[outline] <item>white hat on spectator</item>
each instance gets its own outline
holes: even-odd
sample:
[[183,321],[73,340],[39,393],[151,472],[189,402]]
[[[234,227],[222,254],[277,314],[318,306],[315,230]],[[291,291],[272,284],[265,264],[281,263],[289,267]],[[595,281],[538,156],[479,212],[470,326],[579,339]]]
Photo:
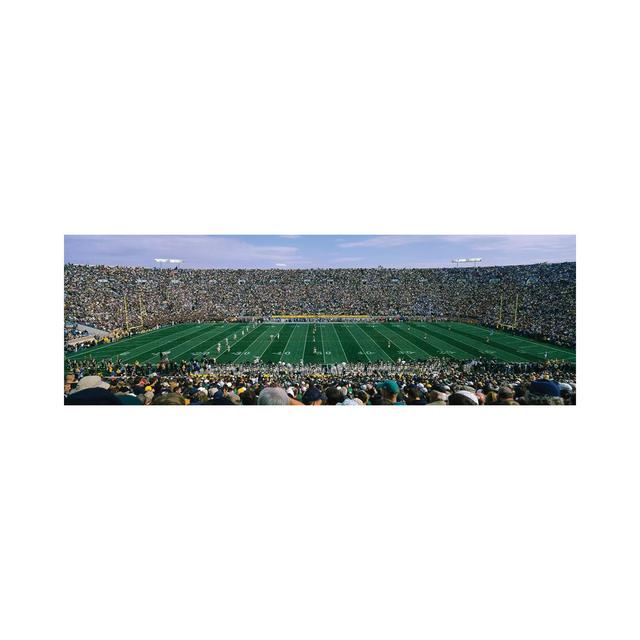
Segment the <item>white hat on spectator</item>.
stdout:
[[100,376],[91,375],[81,378],[76,387],[71,393],[74,393],[88,389],[97,388],[109,389],[110,385],[107,383],[101,380]]

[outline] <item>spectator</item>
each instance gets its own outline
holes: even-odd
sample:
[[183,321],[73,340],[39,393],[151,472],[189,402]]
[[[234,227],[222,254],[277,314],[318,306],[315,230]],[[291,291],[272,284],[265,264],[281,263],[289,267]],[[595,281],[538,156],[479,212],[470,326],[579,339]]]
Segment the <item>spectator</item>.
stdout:
[[104,387],[93,386],[76,391],[65,398],[64,405],[117,405],[121,404],[118,398]]
[[479,405],[479,401],[476,395],[470,391],[464,389],[454,393],[449,397],[448,402],[449,405]]
[[323,404],[327,401],[327,396],[319,388],[312,386],[303,394],[302,399],[303,404],[309,406],[319,406]]
[[[479,395],[497,394],[497,404],[575,404],[575,367],[573,363],[549,361],[540,363],[508,363],[477,359],[469,362],[435,358],[428,361],[397,364],[382,362],[344,364],[338,373],[330,374],[320,365],[289,366],[281,364],[229,364],[206,366],[204,362],[166,362],[162,365],[143,364],[121,364],[105,361],[73,361],[64,383],[73,378],[76,388],[66,396],[70,399],[82,390],[101,389],[122,398],[153,397],[150,404],[155,404],[158,397],[173,393],[195,404],[230,405],[239,402],[246,405],[255,404],[261,391],[266,387],[290,389],[293,395],[307,401],[319,391],[324,403],[334,406],[346,399],[358,399],[365,405],[380,405],[392,399],[394,394],[381,390],[384,384],[390,382],[393,390],[398,389],[396,402],[400,402],[403,394],[409,404],[422,397],[428,404],[445,404],[452,393],[463,391],[470,393],[480,402]],[[287,396],[289,404],[298,404],[297,399]],[[498,389],[485,394],[483,389]],[[456,397],[451,404],[461,400]]]
[[283,388],[266,387],[260,393],[258,397],[258,405],[289,405],[290,399]]
[[187,403],[186,399],[179,394],[170,392],[170,393],[161,394],[153,399],[152,404],[155,405],[186,405]]
[[556,381],[541,379],[532,382],[526,392],[524,398],[524,403],[528,405],[562,405],[564,403],[561,397],[561,390],[560,386]]
[[427,403],[426,399],[422,395],[421,391],[417,385],[408,385],[406,389],[406,404],[410,406],[413,405],[426,405]]
[[391,405],[405,405],[403,401],[399,400],[400,388],[395,380],[386,380],[378,385],[378,388],[382,397],[382,404]]
[[498,405],[518,405],[518,403],[514,400],[515,394],[514,390],[508,386],[504,386],[499,388],[498,395]]
[[[575,346],[575,263],[543,264],[472,268],[428,269],[261,269],[244,270],[188,269],[175,270],[101,266],[65,265],[65,341],[70,351],[81,347],[69,343],[80,334],[79,324],[114,333],[116,339],[125,333],[124,296],[132,302],[129,314],[149,328],[175,323],[221,320],[237,317],[265,318],[278,313],[301,314],[318,313],[365,314],[380,318],[474,319],[486,326],[511,325],[517,317],[517,333],[569,346]],[[93,337],[94,344],[112,337]]]
[[331,386],[325,390],[325,394],[327,399],[326,404],[330,406],[334,406],[341,402],[344,398],[342,392],[335,386]]

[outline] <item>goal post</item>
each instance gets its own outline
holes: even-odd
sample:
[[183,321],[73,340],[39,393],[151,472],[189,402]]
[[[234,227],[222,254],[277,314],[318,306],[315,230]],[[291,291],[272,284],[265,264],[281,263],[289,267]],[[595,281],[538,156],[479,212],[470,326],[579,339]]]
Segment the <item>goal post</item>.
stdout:
[[128,334],[133,330],[140,329],[144,327],[143,313],[142,306],[142,299],[143,298],[139,297],[140,307],[140,324],[135,326],[131,326],[129,312],[129,308],[127,295],[125,294],[123,298],[123,308],[125,324],[125,329]]
[[[521,302],[520,293],[517,291],[511,294],[500,293],[497,326],[499,328],[516,329],[518,322],[518,314]],[[503,321],[506,317],[507,321]]]

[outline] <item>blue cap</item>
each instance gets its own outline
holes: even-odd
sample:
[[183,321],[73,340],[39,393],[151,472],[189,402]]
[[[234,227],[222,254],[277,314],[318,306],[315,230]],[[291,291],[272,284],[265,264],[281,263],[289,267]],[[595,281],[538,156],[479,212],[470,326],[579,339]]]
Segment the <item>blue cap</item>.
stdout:
[[321,399],[326,402],[327,397],[319,388],[315,387],[309,387],[303,395],[302,400],[303,403],[314,402]]
[[554,381],[550,380],[536,380],[531,383],[529,387],[529,391],[536,394],[541,395],[556,397],[560,397],[560,387],[558,383]]

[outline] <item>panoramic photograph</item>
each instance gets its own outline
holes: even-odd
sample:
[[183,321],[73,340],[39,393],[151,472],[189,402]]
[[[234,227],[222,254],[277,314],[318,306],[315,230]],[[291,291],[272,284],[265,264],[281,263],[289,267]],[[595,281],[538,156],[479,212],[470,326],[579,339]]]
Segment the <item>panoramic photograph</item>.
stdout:
[[64,240],[64,405],[274,405],[299,406],[576,405],[576,239],[574,235],[109,235],[67,235]]

